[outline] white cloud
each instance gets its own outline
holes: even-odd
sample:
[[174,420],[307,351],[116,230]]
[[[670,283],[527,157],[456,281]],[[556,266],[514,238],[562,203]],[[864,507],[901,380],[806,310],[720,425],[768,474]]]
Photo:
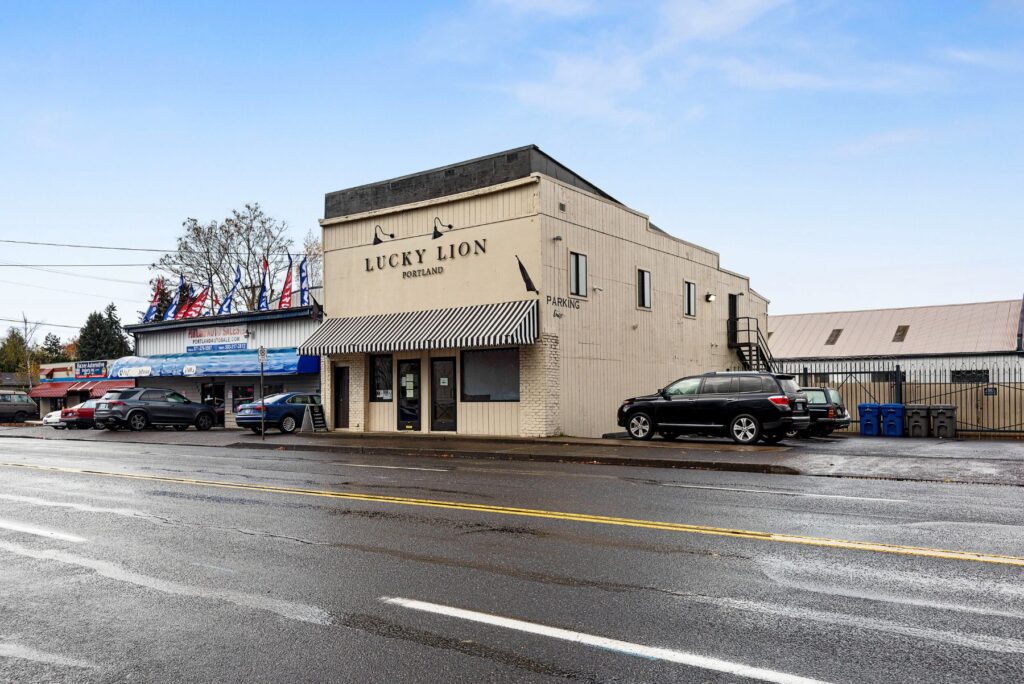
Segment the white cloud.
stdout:
[[662,5],[661,13],[665,21],[664,27],[668,32],[670,42],[710,41],[727,37],[739,33],[765,14],[787,3],[789,0],[673,0]]
[[594,9],[593,3],[589,0],[489,0],[488,4],[498,9],[504,10],[519,15],[546,15],[561,18],[579,17],[591,13]]
[[624,103],[627,98],[641,89],[647,83],[643,65],[637,57],[629,54],[616,54],[607,56],[555,55],[550,76],[540,80],[520,82],[512,87],[513,94],[521,101],[527,104],[579,117],[607,118],[620,122],[635,122],[648,117],[641,109]]
[[743,60],[736,58],[726,58],[716,65],[732,84],[745,88],[761,90],[804,90],[858,92],[880,92],[905,94],[937,89],[946,81],[944,74],[936,69],[908,65],[877,63],[845,63],[838,67],[827,67],[828,71],[813,72],[762,60]]
[[848,142],[840,146],[837,151],[840,155],[850,157],[865,156],[884,151],[891,148],[914,144],[927,140],[931,136],[927,131],[920,129],[902,129],[882,132],[868,135]]
[[943,57],[950,62],[962,65],[1001,71],[1017,71],[1024,70],[1024,54],[1002,51],[950,48],[942,53]]

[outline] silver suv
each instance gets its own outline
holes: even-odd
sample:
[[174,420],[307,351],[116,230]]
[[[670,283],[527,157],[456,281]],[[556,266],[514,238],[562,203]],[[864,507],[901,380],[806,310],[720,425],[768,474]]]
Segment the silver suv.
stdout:
[[7,390],[0,390],[0,422],[23,422],[29,419],[39,419],[39,410],[34,400],[24,392]]

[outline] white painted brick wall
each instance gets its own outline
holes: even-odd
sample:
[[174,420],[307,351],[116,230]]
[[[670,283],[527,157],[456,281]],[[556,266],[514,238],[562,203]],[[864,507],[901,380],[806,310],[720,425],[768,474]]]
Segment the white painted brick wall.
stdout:
[[349,367],[349,424],[348,431],[359,432],[365,431],[366,419],[366,393],[365,389],[367,365],[366,355],[362,354],[349,354],[321,358],[322,401],[325,406],[325,412],[328,425],[333,427],[335,423],[333,394],[334,390],[333,369],[337,367],[345,366]]
[[520,347],[520,380],[521,384],[520,399],[519,428],[520,436],[529,437],[555,436],[561,433],[560,398],[560,352],[558,335],[542,334],[534,345]]

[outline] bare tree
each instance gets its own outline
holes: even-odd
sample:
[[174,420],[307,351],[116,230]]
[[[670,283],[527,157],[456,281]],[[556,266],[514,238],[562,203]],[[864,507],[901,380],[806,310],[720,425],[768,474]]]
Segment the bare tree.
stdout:
[[[307,259],[307,270],[311,289],[323,286],[323,253],[321,239],[319,234],[310,229],[307,233],[303,241],[303,252]],[[323,300],[322,296],[316,295],[319,301]]]
[[[232,210],[232,215],[220,222],[214,221],[204,224],[191,217],[183,223],[184,233],[178,238],[176,251],[166,255],[155,265],[155,269],[181,276],[201,289],[210,281],[222,300],[232,286],[236,267],[241,268],[241,282],[235,296],[237,303],[243,303],[248,310],[256,310],[262,281],[262,261],[265,256],[269,264],[269,277],[268,302],[277,298],[277,292],[274,287],[287,269],[288,257],[294,243],[287,235],[288,224],[266,215],[258,203],[244,205],[242,210]],[[173,284],[178,279],[174,278],[168,281]]]

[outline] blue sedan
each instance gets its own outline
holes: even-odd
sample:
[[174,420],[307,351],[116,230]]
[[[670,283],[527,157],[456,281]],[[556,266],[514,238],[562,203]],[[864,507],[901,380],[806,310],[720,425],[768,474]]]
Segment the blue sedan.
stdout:
[[264,401],[239,405],[235,423],[240,427],[246,427],[259,435],[264,427],[269,428],[276,427],[283,433],[288,434],[292,433],[301,426],[307,405],[320,405],[321,397],[317,394],[291,392],[267,396]]

